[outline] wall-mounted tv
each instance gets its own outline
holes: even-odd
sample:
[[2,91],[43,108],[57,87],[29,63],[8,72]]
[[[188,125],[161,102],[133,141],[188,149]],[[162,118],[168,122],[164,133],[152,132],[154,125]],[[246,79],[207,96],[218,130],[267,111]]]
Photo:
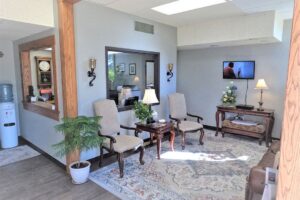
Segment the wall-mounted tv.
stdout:
[[255,61],[224,61],[223,64],[223,79],[254,79],[255,77]]

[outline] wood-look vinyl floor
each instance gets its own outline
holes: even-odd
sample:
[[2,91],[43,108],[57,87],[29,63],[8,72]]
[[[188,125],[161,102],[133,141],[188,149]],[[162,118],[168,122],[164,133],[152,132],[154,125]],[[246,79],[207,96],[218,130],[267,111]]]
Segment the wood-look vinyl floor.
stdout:
[[74,200],[72,199],[81,200],[114,200],[118,199],[117,197],[90,181],[81,185],[73,185],[70,178],[63,169],[42,155],[32,158],[7,165],[0,168],[0,200]]
[[[81,185],[75,185],[71,183],[71,177],[67,175],[65,169],[58,165],[48,158],[43,155],[42,155],[0,167],[0,200],[115,200],[119,199],[111,193],[91,181],[88,182]],[[116,155],[114,155],[103,159],[103,167],[117,161]],[[97,158],[96,161],[92,162],[91,171],[99,170]],[[26,144],[30,146],[32,145],[22,139],[19,142],[20,146]],[[124,154],[125,159],[134,153],[135,152],[129,152]],[[156,146],[156,144],[149,145],[149,142],[145,142],[146,148]],[[164,141],[168,140],[168,134],[161,140]]]

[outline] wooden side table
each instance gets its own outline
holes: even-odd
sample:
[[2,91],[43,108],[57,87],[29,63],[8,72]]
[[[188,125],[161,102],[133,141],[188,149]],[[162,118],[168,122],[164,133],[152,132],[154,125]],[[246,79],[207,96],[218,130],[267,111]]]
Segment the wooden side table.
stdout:
[[157,139],[157,158],[160,159],[161,145],[161,140],[164,134],[165,133],[169,132],[171,133],[170,138],[170,148],[173,152],[174,150],[174,140],[175,136],[174,125],[172,122],[162,123],[157,123],[158,122],[149,124],[136,123],[136,129],[139,131],[143,131],[148,132],[150,133],[151,141],[152,142],[152,138],[153,133],[154,135]]
[[[222,127],[220,127],[220,122],[222,122],[225,118],[225,114],[227,113],[231,113],[244,115],[248,115],[252,116],[261,117],[264,119],[265,131],[265,136],[264,136],[266,143],[267,148],[272,141],[272,132],[275,118],[274,117],[274,110],[268,109],[266,109],[262,111],[258,111],[257,109],[249,110],[239,109],[235,107],[229,107],[217,106],[217,110],[215,115],[216,121],[216,134],[214,135],[218,136],[218,133],[221,128],[222,135],[224,138],[224,132]],[[231,129],[233,130],[228,130],[228,127],[226,130],[232,133],[245,135],[252,136],[254,135],[249,132],[240,130]]]

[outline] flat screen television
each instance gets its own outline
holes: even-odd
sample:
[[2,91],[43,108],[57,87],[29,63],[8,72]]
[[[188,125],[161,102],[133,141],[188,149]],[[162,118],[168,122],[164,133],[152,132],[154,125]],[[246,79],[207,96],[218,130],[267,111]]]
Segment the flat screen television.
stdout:
[[255,61],[224,61],[223,64],[223,79],[254,79],[255,77]]

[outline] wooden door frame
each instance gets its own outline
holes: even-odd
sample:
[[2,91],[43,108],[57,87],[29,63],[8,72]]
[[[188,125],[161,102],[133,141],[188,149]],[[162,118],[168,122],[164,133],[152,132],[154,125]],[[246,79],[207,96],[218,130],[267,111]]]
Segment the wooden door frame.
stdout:
[[281,150],[280,154],[279,177],[277,189],[277,200],[292,200],[300,199],[300,191],[299,187],[300,183],[300,117],[300,104],[299,100],[300,96],[300,0],[295,0],[293,23],[291,37],[291,41],[287,82],[283,124],[281,140]]

